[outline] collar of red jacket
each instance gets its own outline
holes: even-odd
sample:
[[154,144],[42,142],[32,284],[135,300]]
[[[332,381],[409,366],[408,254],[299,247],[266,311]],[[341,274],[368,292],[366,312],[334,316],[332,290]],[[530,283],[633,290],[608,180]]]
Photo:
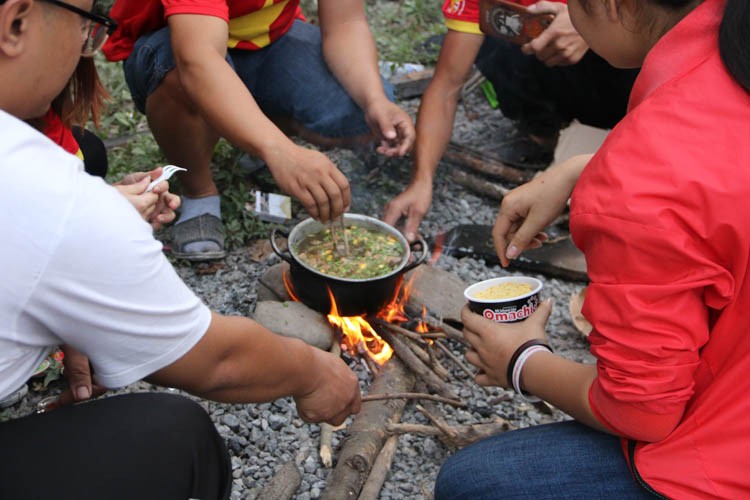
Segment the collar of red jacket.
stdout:
[[[718,29],[724,10],[725,0],[705,0],[662,37],[654,46],[644,60],[643,67],[632,89],[628,106],[628,111],[632,110],[660,86],[673,78],[685,73],[704,61],[718,50]],[[649,64],[650,59],[659,63]]]

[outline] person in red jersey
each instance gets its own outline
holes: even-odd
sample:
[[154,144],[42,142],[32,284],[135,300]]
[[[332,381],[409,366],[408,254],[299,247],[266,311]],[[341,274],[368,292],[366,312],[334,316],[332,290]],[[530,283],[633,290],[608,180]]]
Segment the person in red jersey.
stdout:
[[297,0],[147,0],[140,2],[117,0],[110,14],[121,24],[104,50],[111,61],[124,60],[124,74],[138,109],[146,113],[152,132],[169,162],[188,169],[181,177],[183,201],[180,217],[173,229],[172,251],[179,257],[194,260],[216,259],[225,255],[218,191],[213,181],[209,164],[219,136],[265,162],[281,190],[301,201],[310,216],[325,222],[338,217],[350,205],[350,189],[347,179],[323,153],[294,144],[286,134],[295,134],[321,146],[354,145],[378,141],[378,151],[389,156],[404,156],[412,147],[415,131],[410,116],[393,103],[392,89],[379,77],[375,45],[366,20],[361,0],[325,0],[318,2],[319,28],[304,21]]
[[555,15],[552,23],[540,36],[522,46],[482,34],[479,24],[479,0],[444,0],[443,12],[448,31],[443,40],[434,75],[423,96],[418,113],[418,124],[412,175],[407,187],[386,205],[383,220],[393,225],[403,219],[403,230],[408,239],[413,240],[432,201],[433,180],[441,158],[450,140],[457,107],[464,85],[475,67],[492,83],[502,115],[515,121],[513,131],[484,146],[504,163],[518,168],[543,169],[551,162],[559,131],[574,119],[590,126],[607,129],[611,128],[624,116],[628,95],[638,70],[614,68],[592,51],[572,26],[565,1],[556,2],[527,0],[514,2],[528,7],[532,13]]

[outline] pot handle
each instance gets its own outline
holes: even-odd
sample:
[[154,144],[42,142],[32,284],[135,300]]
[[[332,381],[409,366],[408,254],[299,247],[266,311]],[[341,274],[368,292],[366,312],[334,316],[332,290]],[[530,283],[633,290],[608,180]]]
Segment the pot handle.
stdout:
[[421,252],[419,256],[412,263],[408,264],[403,268],[402,272],[407,272],[422,264],[426,259],[429,254],[428,247],[426,242],[423,237],[420,236],[419,239],[409,244],[409,246],[412,252],[414,252],[413,248],[415,245],[419,245]]
[[281,235],[288,239],[289,233],[284,230],[277,228],[273,228],[271,233],[270,240],[271,245],[274,252],[283,260],[291,264],[293,261],[287,245],[286,253],[282,252],[278,247],[276,243],[276,239],[277,233],[281,233]]

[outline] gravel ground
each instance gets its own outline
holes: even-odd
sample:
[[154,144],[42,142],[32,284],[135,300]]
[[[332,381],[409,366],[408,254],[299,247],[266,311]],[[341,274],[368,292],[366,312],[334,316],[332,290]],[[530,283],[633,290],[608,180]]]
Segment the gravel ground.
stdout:
[[[303,500],[318,498],[324,490],[331,470],[324,468],[317,454],[319,427],[305,423],[297,416],[292,400],[288,398],[266,404],[252,405],[229,405],[200,400],[225,438],[231,454],[234,480],[232,499],[253,498],[280,466],[298,456],[304,479],[294,498]],[[255,307],[257,278],[279,260],[274,254],[261,263],[252,261],[247,247],[234,250],[226,259],[224,267],[213,274],[202,274],[200,268],[180,264],[178,271],[190,286],[214,309],[223,313],[251,316]],[[435,478],[441,464],[451,452],[437,438],[403,434],[400,438],[392,468],[381,491],[380,499],[430,498]],[[384,204],[404,187],[409,178],[409,160],[362,160],[365,155],[335,149],[327,153],[351,179],[353,193],[352,212],[379,216]],[[495,388],[489,396],[459,371],[452,371],[453,386],[469,404],[469,410],[444,408],[444,416],[449,423],[467,424],[488,421],[495,415],[505,418],[517,428],[568,418],[556,409],[550,415],[542,413],[511,392]],[[426,237],[460,224],[493,224],[498,204],[470,192],[450,181],[450,168],[440,168],[435,185],[433,205],[421,228]],[[567,305],[570,294],[582,288],[582,284],[537,276],[545,282],[544,295],[555,298],[555,306],[547,327],[553,349],[573,359],[591,361],[586,342],[572,324]],[[464,106],[459,106],[454,138],[462,142],[481,145],[503,134],[512,125],[497,112],[490,110],[478,91],[466,99]],[[456,274],[468,283],[491,277],[513,274],[497,266],[486,266],[483,261],[470,258],[457,259],[443,254],[434,265]],[[40,398],[47,395],[31,391],[25,400],[6,412],[11,417],[29,414]],[[404,414],[402,422],[429,423],[410,403]],[[366,393],[371,379],[359,363],[353,360],[350,364],[359,375],[362,392]],[[139,383],[116,392],[152,391],[165,390],[145,383]],[[346,429],[334,434],[334,451],[346,437]],[[413,100],[402,103],[411,113],[415,111],[418,101]],[[461,349],[454,346],[456,354],[463,355]],[[445,367],[454,368],[450,362]]]

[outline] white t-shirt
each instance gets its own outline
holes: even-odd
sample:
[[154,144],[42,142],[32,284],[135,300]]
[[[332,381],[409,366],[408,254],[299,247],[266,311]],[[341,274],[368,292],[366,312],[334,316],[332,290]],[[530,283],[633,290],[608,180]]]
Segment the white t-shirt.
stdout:
[[210,311],[181,280],[163,254],[161,244],[153,238],[151,228],[123,196],[100,179],[86,174],[79,159],[67,153],[34,129],[0,110],[0,175],[2,190],[0,199],[0,399],[23,384],[55,345],[70,344],[87,354],[94,368],[96,382],[108,387],[119,387],[132,383],[177,360],[192,348],[206,332],[212,319]]

